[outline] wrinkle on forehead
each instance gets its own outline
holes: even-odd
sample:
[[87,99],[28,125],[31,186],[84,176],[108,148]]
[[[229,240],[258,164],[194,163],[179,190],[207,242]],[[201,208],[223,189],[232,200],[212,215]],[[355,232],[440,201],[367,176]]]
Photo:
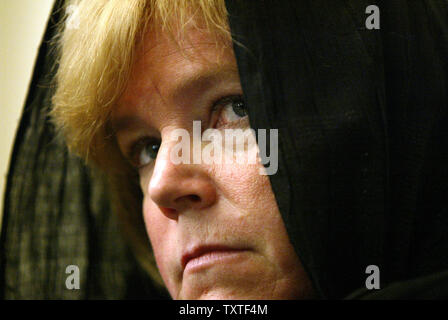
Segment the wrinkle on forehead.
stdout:
[[[119,118],[139,114],[144,109],[148,111],[144,112],[149,117],[148,110],[155,103],[160,104],[166,104],[170,101],[180,101],[184,96],[198,94],[210,87],[221,82],[234,83],[239,83],[239,75],[232,47],[226,47],[224,44],[218,47],[212,36],[200,30],[192,29],[188,37],[190,41],[177,43],[166,34],[148,32],[145,36],[136,53],[127,85],[115,108],[113,118]],[[129,121],[123,121],[125,128]]]
[[[146,55],[154,50],[162,52],[155,53],[161,57],[165,57],[179,52],[191,58],[197,57],[201,55],[201,48],[208,46],[213,46],[218,49],[219,47],[223,51],[232,48],[232,40],[223,36],[212,33],[203,26],[199,27],[195,22],[190,22],[181,28],[179,28],[176,34],[169,33],[164,31],[159,27],[154,27],[148,28],[141,40],[137,45],[137,50],[138,59],[142,59]],[[164,47],[160,50],[160,45],[168,45],[170,50],[166,51]]]
[[196,29],[192,29],[189,37],[190,41],[184,45],[183,43],[177,43],[167,35],[160,35],[148,33],[136,54],[131,70],[131,74],[125,91],[122,97],[126,99],[128,94],[142,96],[150,90],[162,97],[164,82],[168,77],[165,75],[170,74],[170,81],[169,86],[174,81],[184,87],[191,83],[204,78],[213,78],[228,76],[229,74],[238,75],[236,63],[232,48],[225,45],[218,47],[212,36]]

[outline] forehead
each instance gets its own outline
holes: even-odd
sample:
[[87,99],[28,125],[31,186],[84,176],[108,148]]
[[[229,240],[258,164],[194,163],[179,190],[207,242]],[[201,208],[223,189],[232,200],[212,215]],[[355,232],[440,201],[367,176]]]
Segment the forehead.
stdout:
[[173,37],[158,30],[149,30],[137,45],[133,64],[130,71],[130,78],[114,112],[115,116],[120,116],[121,112],[130,113],[139,108],[146,107],[154,98],[169,99],[189,91],[199,90],[203,87],[210,85],[215,81],[225,78],[238,78],[238,73],[231,43],[221,40],[209,33],[187,25],[180,36]]
[[236,70],[236,64],[230,42],[216,37],[209,32],[203,29],[199,29],[191,25],[187,25],[176,35],[168,34],[158,29],[151,28],[137,45],[135,58],[131,71],[131,81],[136,79],[138,81],[146,75],[156,80],[159,78],[169,77],[174,78],[179,74],[183,74],[190,71],[198,69],[198,71],[206,70],[211,68],[215,69],[227,69],[232,65]]

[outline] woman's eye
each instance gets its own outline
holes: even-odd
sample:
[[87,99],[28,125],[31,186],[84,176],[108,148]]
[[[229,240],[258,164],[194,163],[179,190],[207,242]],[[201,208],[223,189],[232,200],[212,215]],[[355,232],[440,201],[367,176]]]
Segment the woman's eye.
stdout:
[[216,106],[221,109],[220,116],[218,121],[217,126],[224,125],[230,123],[239,121],[244,118],[248,115],[247,109],[243,100],[241,96],[236,96],[238,97],[233,97],[225,98],[218,102]]
[[156,159],[158,151],[160,147],[160,143],[151,139],[147,138],[143,138],[135,143],[131,148],[130,157],[132,163],[135,167],[140,168],[147,165],[151,163]]

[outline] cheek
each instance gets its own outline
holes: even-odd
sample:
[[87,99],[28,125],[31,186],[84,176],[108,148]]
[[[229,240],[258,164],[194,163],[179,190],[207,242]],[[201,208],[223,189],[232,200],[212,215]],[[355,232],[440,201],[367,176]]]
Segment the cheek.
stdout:
[[159,215],[155,213],[155,210],[158,210],[152,201],[151,202],[146,196],[143,203],[143,209],[144,221],[147,232],[155,251],[159,251],[158,248],[163,247],[164,243],[162,235],[166,232],[168,227],[167,223],[163,221]]
[[147,232],[155,255],[158,262],[159,262],[161,257],[160,252],[163,252],[166,245],[166,241],[162,235],[166,234],[168,228],[168,224],[154,211],[158,210],[152,201],[151,202],[146,196],[143,203],[143,209],[144,221]]
[[264,212],[276,210],[277,206],[275,198],[272,192],[269,178],[265,175],[260,175],[259,170],[264,167],[260,164],[248,165],[244,165],[220,166],[216,171],[217,183],[224,197],[241,210],[253,213],[262,208]]
[[173,295],[177,290],[178,285],[176,281],[176,270],[173,268],[176,256],[176,249],[170,245],[174,241],[170,241],[172,233],[171,221],[162,214],[152,200],[151,201],[146,195],[143,202],[143,213],[145,226],[149,237],[159,271],[169,292]]
[[221,207],[226,208],[226,215],[221,217],[228,225],[232,225],[234,229],[256,242],[261,251],[272,257],[276,250],[280,249],[283,250],[283,246],[289,246],[289,239],[274,195],[271,188],[270,181],[268,176],[259,174],[259,169],[262,165],[235,165],[220,168],[216,173],[216,183],[220,190],[222,201],[226,203]]

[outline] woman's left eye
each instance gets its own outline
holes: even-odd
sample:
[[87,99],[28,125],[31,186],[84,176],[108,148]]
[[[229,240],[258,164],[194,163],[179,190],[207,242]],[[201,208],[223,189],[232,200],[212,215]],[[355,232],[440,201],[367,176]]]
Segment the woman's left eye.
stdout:
[[220,113],[219,118],[217,125],[218,126],[239,121],[248,116],[247,108],[243,99],[241,96],[236,96],[234,97],[229,97],[222,99],[216,103],[214,107],[221,109]]

